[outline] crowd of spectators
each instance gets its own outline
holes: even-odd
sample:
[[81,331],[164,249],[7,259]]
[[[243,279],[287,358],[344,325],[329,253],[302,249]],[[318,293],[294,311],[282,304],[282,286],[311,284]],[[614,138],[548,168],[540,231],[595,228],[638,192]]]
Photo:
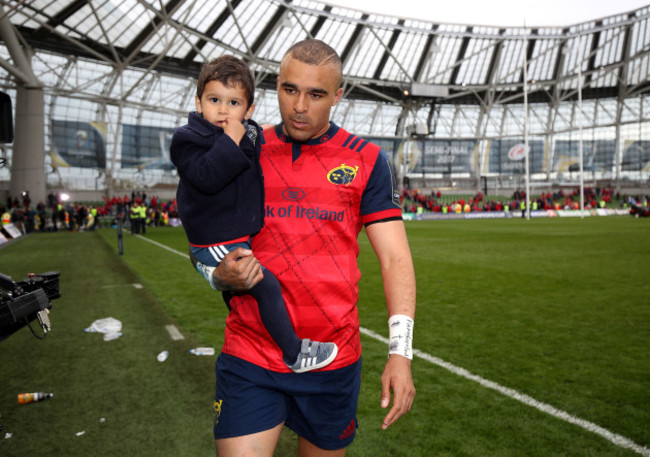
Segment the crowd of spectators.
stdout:
[[[40,202],[34,207],[27,192],[20,197],[8,198],[5,206],[0,205],[0,213],[3,225],[12,223],[24,233],[35,231],[51,232],[60,230],[77,231],[92,230],[99,226],[115,226],[119,223],[134,233],[144,233],[149,226],[168,226],[171,220],[178,220],[176,200],[162,201],[155,196],[149,197],[144,193],[132,192],[131,196],[104,198],[103,203],[78,203],[65,201],[62,194],[49,194],[46,203]],[[458,213],[502,211],[525,211],[526,197],[525,191],[518,190],[508,199],[485,197],[481,191],[472,196],[444,195],[439,189],[426,192],[415,189],[404,189],[401,194],[402,211],[409,213],[435,212],[442,213]],[[584,188],[584,209],[607,208],[618,208],[629,209],[635,207],[648,209],[649,196],[621,194],[612,188]],[[562,190],[554,192],[544,192],[530,198],[531,210],[580,210],[580,189],[576,188],[569,192]]]
[[134,192],[129,196],[105,198],[103,203],[85,203],[66,201],[64,194],[49,194],[46,202],[40,202],[33,206],[28,193],[24,193],[21,197],[7,198],[6,206],[0,205],[0,213],[3,225],[12,223],[24,233],[28,233],[34,231],[53,232],[61,230],[74,231],[94,230],[97,226],[116,226],[120,221],[127,229],[134,223],[133,210],[137,207],[141,207],[145,210],[138,213],[138,227],[157,226],[167,225],[171,219],[178,219],[176,200],[162,201],[155,196],[149,198],[145,193]]
[[[522,190],[516,190],[509,199],[497,198],[489,198],[479,192],[472,196],[444,195],[440,190],[433,190],[429,192],[422,192],[417,189],[403,189],[401,195],[401,203],[404,212],[413,213],[433,212],[446,213],[458,213],[500,211],[520,211],[526,209],[526,193]],[[611,188],[592,188],[586,187],[584,191],[584,209],[611,208],[621,208],[628,209],[635,204],[648,205],[648,196],[622,194]],[[569,192],[562,190],[551,192],[546,192],[530,197],[530,210],[580,210],[580,189],[576,188]]]

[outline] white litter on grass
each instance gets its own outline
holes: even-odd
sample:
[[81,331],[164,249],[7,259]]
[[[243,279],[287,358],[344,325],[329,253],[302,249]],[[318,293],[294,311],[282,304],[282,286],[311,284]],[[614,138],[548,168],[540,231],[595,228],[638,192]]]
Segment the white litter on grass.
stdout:
[[158,354],[157,359],[159,362],[163,362],[168,359],[169,353],[168,351],[167,351],[163,351]]
[[106,419],[102,417],[102,418],[99,419],[99,423],[105,423]]
[[215,354],[215,349],[212,347],[197,347],[199,348],[194,348],[189,351],[192,354],[199,356],[211,356]]
[[76,435],[77,436],[81,436],[85,434],[85,431],[79,431],[81,432],[77,432]]
[[6,434],[5,432],[5,437],[3,438],[8,439],[12,437],[12,433],[8,432]]
[[104,334],[104,341],[110,341],[118,338],[122,335],[121,328],[122,330],[122,325],[121,321],[111,317],[96,320],[88,327],[84,331],[88,333],[92,333],[96,332]]
[[177,328],[173,325],[166,325],[165,328],[173,341],[174,339],[175,341],[184,339],[184,337]]
[[122,336],[122,332],[112,332],[104,334],[104,338],[103,336],[104,341],[111,341],[116,339]]
[[141,289],[144,287],[141,284],[137,283],[133,283],[133,287],[137,289]]

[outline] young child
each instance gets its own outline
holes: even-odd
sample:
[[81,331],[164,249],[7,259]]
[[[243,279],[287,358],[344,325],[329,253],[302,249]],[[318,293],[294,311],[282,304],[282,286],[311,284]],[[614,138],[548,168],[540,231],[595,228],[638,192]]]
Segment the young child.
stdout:
[[[262,229],[264,210],[264,191],[260,162],[262,128],[250,119],[254,111],[254,79],[246,63],[236,57],[225,55],[204,64],[197,81],[196,112],[189,112],[188,124],[176,129],[171,140],[171,160],[178,170],[180,178],[177,193],[179,215],[190,244],[191,255],[197,269],[216,291],[211,274],[226,254],[238,247],[251,248],[251,237]],[[248,292],[257,300],[261,321],[282,351],[284,361],[293,372],[300,373],[324,367],[335,359],[338,349],[335,343],[325,343],[298,338],[286,310],[279,283],[273,274],[264,268],[264,279]]]

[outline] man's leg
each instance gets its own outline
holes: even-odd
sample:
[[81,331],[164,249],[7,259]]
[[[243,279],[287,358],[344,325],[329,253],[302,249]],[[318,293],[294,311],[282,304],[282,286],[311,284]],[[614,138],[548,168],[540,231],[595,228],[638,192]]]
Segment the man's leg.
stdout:
[[335,450],[326,450],[318,447],[306,439],[301,437],[298,438],[299,452],[299,457],[343,457],[346,452],[346,448]]
[[237,437],[220,439],[216,439],[216,451],[218,457],[273,457],[283,426],[283,423],[271,429],[256,433]]

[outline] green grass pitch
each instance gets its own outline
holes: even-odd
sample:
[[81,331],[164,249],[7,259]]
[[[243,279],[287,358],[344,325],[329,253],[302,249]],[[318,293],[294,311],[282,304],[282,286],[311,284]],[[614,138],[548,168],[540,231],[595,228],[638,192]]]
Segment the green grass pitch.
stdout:
[[[385,343],[363,334],[363,376],[357,438],[346,455],[355,456],[650,456],[650,221],[628,217],[588,217],[584,219],[558,219],[409,222],[407,228],[417,276],[418,304],[415,326],[413,373],[418,393],[412,411],[387,431],[381,431],[380,376],[388,353]],[[31,272],[60,271],[62,297],[53,302],[51,334],[40,342],[24,328],[0,344],[0,456],[66,455],[73,456],[214,456],[211,433],[214,357],[196,357],[187,352],[196,345],[221,347],[226,309],[221,299],[191,268],[182,228],[149,228],[146,239],[124,234],[124,255],[118,255],[116,229],[79,233],[36,233],[0,248],[0,271],[18,281]],[[359,262],[362,273],[359,309],[362,328],[387,337],[387,319],[378,263],[363,232]],[[83,332],[95,319],[113,317],[123,321],[123,337],[105,343],[100,334]],[[26,405],[17,405],[16,394],[31,391],[54,392],[53,399]],[[286,429],[276,452],[277,456],[295,455],[295,437]],[[186,338],[174,342],[164,328],[172,323]],[[163,349],[171,353],[162,364],[155,357]],[[538,408],[518,400],[517,396],[540,403]]]

